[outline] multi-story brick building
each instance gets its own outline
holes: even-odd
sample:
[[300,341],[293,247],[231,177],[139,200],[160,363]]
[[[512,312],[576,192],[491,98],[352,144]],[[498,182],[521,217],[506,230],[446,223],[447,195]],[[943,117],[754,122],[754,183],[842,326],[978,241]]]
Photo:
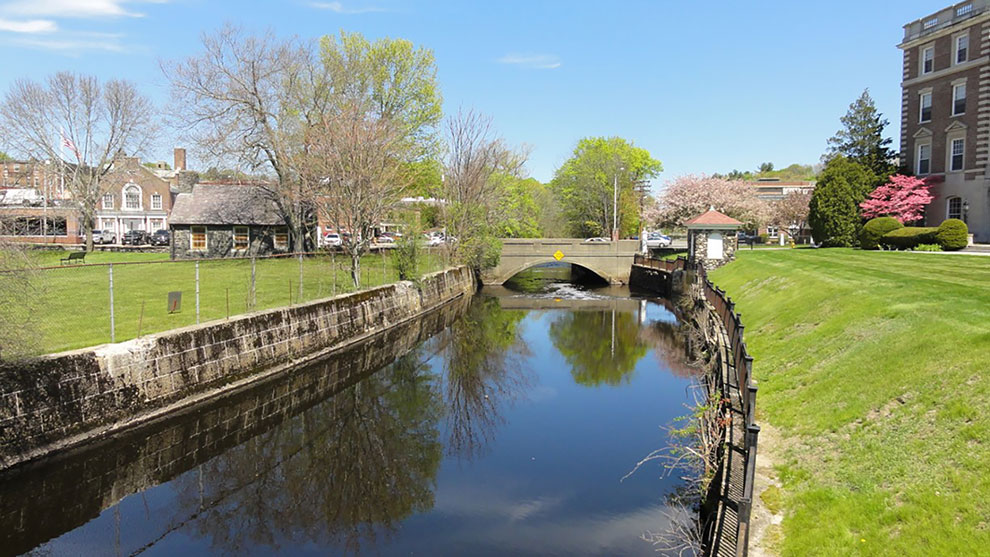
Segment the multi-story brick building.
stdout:
[[168,216],[171,212],[174,196],[169,182],[159,177],[150,169],[142,165],[138,157],[123,157],[113,163],[113,167],[104,179],[105,192],[97,205],[96,218],[96,229],[111,230],[119,240],[127,232],[133,230],[145,231],[150,233],[168,228]]
[[898,47],[903,51],[902,109],[900,152],[903,165],[918,176],[931,176],[935,184],[931,191],[934,197],[926,212],[926,225],[936,226],[947,218],[959,218],[966,221],[977,242],[990,242],[990,142],[990,0],[971,0],[956,4],[905,25],[903,42]]

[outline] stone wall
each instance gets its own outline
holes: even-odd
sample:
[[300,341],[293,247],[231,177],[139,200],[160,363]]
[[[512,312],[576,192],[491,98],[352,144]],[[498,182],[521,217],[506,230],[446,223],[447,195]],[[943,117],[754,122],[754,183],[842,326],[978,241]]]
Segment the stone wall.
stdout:
[[425,276],[418,288],[412,282],[402,282],[296,306],[242,315],[234,318],[147,336],[121,343],[56,354],[22,364],[0,368],[0,469],[164,417],[172,412],[278,373],[286,366],[298,364],[404,322],[453,299],[471,295],[476,288],[474,275],[468,268],[460,267]]
[[[694,247],[689,257],[690,263],[701,262],[706,270],[712,270],[734,260],[738,240],[736,230],[708,230],[700,229],[698,230],[691,230],[688,232],[693,240]],[[722,235],[723,241],[723,257],[720,259],[707,259],[708,235],[710,232],[718,232]],[[693,241],[689,239],[689,244]]]

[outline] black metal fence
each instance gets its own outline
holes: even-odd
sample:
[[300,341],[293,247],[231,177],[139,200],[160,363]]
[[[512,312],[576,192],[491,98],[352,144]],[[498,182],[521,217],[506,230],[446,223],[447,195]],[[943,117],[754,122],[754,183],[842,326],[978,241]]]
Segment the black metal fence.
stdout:
[[753,358],[749,354],[743,335],[744,329],[740,314],[735,311],[735,303],[727,296],[725,291],[715,286],[708,278],[706,269],[701,264],[691,264],[683,257],[665,260],[654,259],[637,254],[634,259],[635,264],[671,273],[678,271],[694,271],[702,286],[703,296],[718,317],[726,332],[731,354],[729,376],[737,390],[743,418],[743,436],[742,440],[743,462],[743,479],[741,489],[742,497],[738,500],[737,513],[738,522],[737,539],[737,556],[743,557],[748,554],[749,526],[753,500],[758,438],[760,429],[755,420],[755,410],[757,390],[752,378]]

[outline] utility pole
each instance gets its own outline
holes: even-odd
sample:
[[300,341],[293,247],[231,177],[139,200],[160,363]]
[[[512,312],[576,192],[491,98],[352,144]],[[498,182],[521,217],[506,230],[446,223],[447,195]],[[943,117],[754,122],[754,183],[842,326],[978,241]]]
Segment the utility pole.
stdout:
[[612,241],[617,241],[619,237],[617,222],[618,183],[617,181],[618,177],[618,173],[625,170],[625,166],[620,166],[618,170],[614,175],[613,192],[613,222]]

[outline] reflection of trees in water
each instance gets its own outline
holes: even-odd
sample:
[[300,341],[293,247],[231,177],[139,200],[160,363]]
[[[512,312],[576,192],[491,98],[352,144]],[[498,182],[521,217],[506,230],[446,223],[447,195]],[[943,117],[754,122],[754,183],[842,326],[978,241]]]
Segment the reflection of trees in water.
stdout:
[[200,536],[209,537],[215,550],[238,553],[255,546],[278,548],[281,543],[343,545],[352,551],[393,531],[398,522],[412,514],[433,508],[435,480],[442,454],[438,425],[442,410],[435,383],[417,351],[400,358],[395,364],[347,389],[282,426],[258,436],[212,460],[176,481],[180,506],[196,517],[190,527]]
[[[554,345],[570,364],[572,376],[577,383],[587,386],[595,386],[603,384],[618,385],[628,381],[636,363],[647,353],[647,346],[639,337],[640,326],[634,313],[615,311],[574,311],[563,314],[550,325],[550,337]],[[614,334],[612,324],[614,315]]]
[[501,309],[497,298],[482,298],[475,301],[464,316],[437,338],[444,356],[444,374],[443,391],[448,437],[446,453],[469,459],[480,456],[494,436],[496,427],[505,421],[500,414],[500,405],[513,401],[529,382],[521,362],[530,352],[519,334],[519,325],[526,312]]
[[700,343],[692,341],[692,335],[697,332],[685,325],[675,322],[655,321],[641,329],[639,335],[643,342],[653,349],[653,353],[660,365],[669,369],[676,375],[689,378],[696,378],[703,372],[693,352]]

